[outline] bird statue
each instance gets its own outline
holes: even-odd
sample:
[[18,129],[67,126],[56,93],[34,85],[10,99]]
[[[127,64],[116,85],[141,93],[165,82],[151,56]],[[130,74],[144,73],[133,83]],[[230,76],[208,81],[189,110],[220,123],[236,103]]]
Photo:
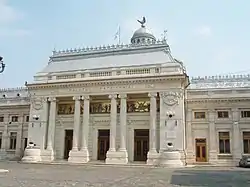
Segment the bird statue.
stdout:
[[144,16],[142,20],[143,21],[137,20],[141,25],[141,27],[146,27],[144,25],[146,22],[146,18]]

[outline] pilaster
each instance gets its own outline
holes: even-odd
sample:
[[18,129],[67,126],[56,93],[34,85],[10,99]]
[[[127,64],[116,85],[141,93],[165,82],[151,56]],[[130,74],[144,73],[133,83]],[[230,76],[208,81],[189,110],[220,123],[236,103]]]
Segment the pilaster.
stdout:
[[187,112],[186,123],[186,142],[187,140],[186,145],[186,162],[189,164],[193,164],[195,161],[195,155],[194,142],[193,144],[194,140],[194,139],[192,131],[192,110],[190,109],[189,108]]
[[209,124],[209,156],[208,160],[210,164],[216,164],[217,158],[217,150],[216,137],[215,139],[216,133],[215,119],[216,111],[214,110],[209,110],[208,116]]
[[235,164],[239,164],[238,163],[241,157],[242,151],[241,147],[241,143],[240,128],[239,124],[240,112],[238,108],[233,108],[232,113],[233,111],[233,125],[232,123],[233,127],[233,138],[231,139],[233,139],[232,143],[233,141],[232,149],[233,149],[232,151],[233,157]]

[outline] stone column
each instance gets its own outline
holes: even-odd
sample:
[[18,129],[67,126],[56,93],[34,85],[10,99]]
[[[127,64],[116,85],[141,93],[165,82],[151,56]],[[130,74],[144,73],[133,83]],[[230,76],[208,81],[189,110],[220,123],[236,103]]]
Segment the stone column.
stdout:
[[74,122],[73,139],[73,144],[72,151],[78,151],[79,147],[79,139],[80,123],[81,101],[81,96],[77,96],[73,97],[73,99],[75,101],[74,118]]
[[148,94],[148,95],[150,98],[150,132],[149,139],[150,141],[149,145],[150,145],[148,154],[147,155],[147,164],[149,165],[153,165],[157,163],[159,155],[156,150],[156,125],[157,109],[157,105],[156,101],[157,93],[153,92],[151,93]]
[[119,151],[127,151],[126,147],[126,143],[127,139],[126,141],[127,123],[127,102],[126,97],[127,99],[127,94],[121,94],[119,95],[120,101],[120,106],[121,104],[120,111],[120,147]]
[[209,110],[208,116],[209,124],[209,160],[208,160],[210,164],[216,164],[217,156],[217,146],[216,139],[215,137],[217,136],[215,123],[215,119],[216,111],[212,110]]
[[79,155],[79,158],[77,162],[82,163],[87,163],[89,160],[88,142],[89,134],[89,117],[90,119],[89,113],[90,103],[90,99],[89,95],[85,95],[81,97],[84,101],[84,106],[83,117],[82,128],[81,137],[82,135],[81,143],[81,147]]
[[116,131],[117,115],[117,95],[115,94],[111,95],[109,95],[109,97],[111,100],[111,105],[110,122],[110,146],[109,151],[116,151]]
[[156,111],[157,113],[156,99],[157,93],[149,93],[148,95],[150,98],[150,152],[156,152],[156,118],[157,116]]
[[82,128],[82,134],[81,151],[85,150],[84,151],[88,150],[88,146],[89,130],[89,116],[90,118],[89,114],[90,100],[88,99],[90,99],[88,95],[84,95],[86,96],[82,96],[82,98],[84,101],[84,108]]
[[53,150],[54,148],[54,141],[55,133],[56,117],[56,98],[54,97],[50,97],[49,100],[50,104],[49,121],[48,135],[47,150]]
[[232,141],[229,142],[233,142],[232,148],[234,149],[232,151],[233,157],[235,164],[239,164],[238,163],[241,157],[242,151],[241,145],[242,140],[240,134],[240,127],[239,123],[240,115],[240,111],[236,108],[235,107],[232,111],[233,117],[233,136]]
[[195,162],[194,145],[194,138],[192,132],[192,111],[190,108],[187,112],[186,123],[186,152],[187,156],[186,160],[188,164],[193,164]]

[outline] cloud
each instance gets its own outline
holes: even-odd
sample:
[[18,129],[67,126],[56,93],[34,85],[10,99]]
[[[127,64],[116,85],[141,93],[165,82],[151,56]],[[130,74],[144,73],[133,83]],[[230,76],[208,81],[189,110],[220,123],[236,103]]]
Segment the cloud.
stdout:
[[18,20],[22,18],[23,14],[8,4],[8,0],[0,0],[0,24],[8,24]]
[[202,36],[208,37],[212,35],[212,31],[211,27],[204,25],[205,26],[201,26],[196,29],[195,30],[195,34]]

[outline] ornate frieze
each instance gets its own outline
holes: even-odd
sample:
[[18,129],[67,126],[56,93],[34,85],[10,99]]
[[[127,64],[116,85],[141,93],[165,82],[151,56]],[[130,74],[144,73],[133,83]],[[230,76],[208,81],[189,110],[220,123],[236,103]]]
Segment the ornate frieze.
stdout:
[[[58,104],[58,108],[57,113],[59,115],[72,115],[74,114],[75,104],[73,103],[69,104]],[[83,114],[83,106],[81,106],[81,114]]]
[[139,112],[149,112],[150,110],[150,101],[128,101],[127,104],[127,111],[128,113]]

